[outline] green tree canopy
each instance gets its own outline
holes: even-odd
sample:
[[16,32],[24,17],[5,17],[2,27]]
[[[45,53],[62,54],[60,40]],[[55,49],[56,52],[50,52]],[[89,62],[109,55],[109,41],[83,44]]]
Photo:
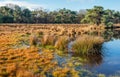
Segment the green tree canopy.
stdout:
[[5,6],[0,7],[0,22],[3,23],[58,23],[62,24],[60,23],[68,24],[66,23],[75,24],[80,24],[81,22],[85,24],[94,24],[99,25],[101,24],[110,25],[114,23],[120,23],[120,13],[119,11],[109,10],[111,9],[103,10],[105,9],[101,6],[95,6],[91,9],[77,11],[73,11],[69,9],[67,9],[65,8],[52,11],[48,11],[48,10],[42,8],[34,10],[32,10],[32,11],[26,8],[20,7],[18,5],[10,4]]
[[81,22],[86,23],[94,24],[98,25],[102,23],[102,19],[104,12],[104,11],[103,7],[99,6],[94,6],[94,8],[92,9],[87,9],[87,15],[86,13],[84,20],[83,18]]

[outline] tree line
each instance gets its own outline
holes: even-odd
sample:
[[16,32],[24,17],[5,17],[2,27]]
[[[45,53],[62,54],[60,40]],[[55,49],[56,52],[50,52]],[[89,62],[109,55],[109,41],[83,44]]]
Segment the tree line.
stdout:
[[69,9],[64,8],[62,9],[51,11],[50,11],[43,9],[38,9],[32,10],[32,11],[26,8],[20,7],[17,5],[9,4],[11,5],[8,5],[0,7],[0,23],[67,23],[71,24],[69,23],[76,24],[94,24],[99,25],[101,24],[110,25],[114,23],[120,23],[120,13],[119,11],[111,10],[110,9],[104,10],[105,9],[101,6],[95,6],[91,9],[82,10],[78,11],[73,11]]

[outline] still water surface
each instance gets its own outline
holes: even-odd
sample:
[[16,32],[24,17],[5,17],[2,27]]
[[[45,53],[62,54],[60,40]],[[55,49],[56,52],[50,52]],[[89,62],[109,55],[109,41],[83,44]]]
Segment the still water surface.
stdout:
[[104,75],[108,76],[116,74],[120,74],[120,40],[119,40],[113,39],[115,40],[111,40],[109,41],[104,43],[103,46],[104,48],[105,46],[105,49],[102,60],[101,64],[99,64],[98,66],[94,66],[87,68],[91,71],[96,72],[102,74],[106,74]]
[[[107,40],[105,43],[104,41],[103,48],[103,54],[101,59],[102,59],[101,63],[100,64],[96,66],[88,67],[89,70],[95,72],[102,74],[105,74],[107,76],[115,75],[119,75],[118,77],[120,77],[120,41],[120,37],[119,39],[120,33],[119,35],[120,30],[114,31],[110,30],[112,31],[109,30],[108,32],[110,33],[106,33],[107,35],[105,36],[110,39],[108,40],[107,38]],[[98,57],[101,55],[97,55]]]

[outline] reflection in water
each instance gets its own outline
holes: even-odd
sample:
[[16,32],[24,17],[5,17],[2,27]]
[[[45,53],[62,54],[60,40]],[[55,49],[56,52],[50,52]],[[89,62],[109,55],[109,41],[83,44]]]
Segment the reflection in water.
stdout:
[[[103,61],[103,53],[99,51],[99,52],[96,53],[93,53],[93,54],[88,54],[88,55],[80,55],[80,54],[74,54],[72,55],[74,57],[74,59],[76,59],[77,61],[79,60],[79,62],[81,62],[84,65],[86,66],[86,65],[92,67],[100,65],[102,62]],[[78,59],[78,60],[77,59]]]
[[103,38],[107,41],[109,41],[113,38],[116,39],[120,39],[120,28],[116,29],[107,29],[103,31],[97,31],[89,32],[88,35],[92,35],[99,36],[105,37]]
[[110,41],[114,38],[115,39],[120,39],[120,29],[107,29],[107,31],[106,29],[102,35],[104,38],[105,39],[107,40],[105,41]]

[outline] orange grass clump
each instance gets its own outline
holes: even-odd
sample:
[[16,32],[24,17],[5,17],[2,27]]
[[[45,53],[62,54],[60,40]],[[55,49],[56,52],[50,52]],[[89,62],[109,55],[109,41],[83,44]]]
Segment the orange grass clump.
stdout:
[[[24,34],[10,33],[12,34],[5,34],[0,36],[0,50],[5,50],[12,47],[13,46],[20,44],[20,41],[23,40],[23,38],[20,37]],[[26,39],[24,39],[24,40],[25,40]]]
[[66,46],[68,46],[69,38],[66,36],[62,36],[58,38],[55,44],[55,47],[60,50],[65,51],[66,51],[68,47]]
[[0,52],[0,76],[5,76],[5,75],[9,76],[9,75],[13,77],[16,76],[14,77],[18,77],[17,73],[18,74],[21,75],[19,76],[23,75],[23,72],[19,70],[22,70],[22,68],[24,72],[25,70],[24,75],[26,74],[33,75],[39,74],[40,75],[44,75],[44,73],[48,71],[54,67],[55,67],[56,63],[57,62],[51,62],[53,58],[53,54],[52,51],[47,50],[43,50],[41,54],[38,53],[39,49],[38,51],[38,48],[34,47],[29,47],[31,48],[17,49],[10,49],[6,51],[2,52]]
[[60,68],[54,69],[57,71],[53,72],[53,76],[56,77],[70,77],[68,76],[73,77],[79,77],[78,72],[73,69],[71,69],[66,67],[64,68]]
[[50,35],[46,35],[42,36],[41,40],[40,38],[41,43],[44,47],[46,45],[50,45],[54,46],[56,40],[56,36]]

